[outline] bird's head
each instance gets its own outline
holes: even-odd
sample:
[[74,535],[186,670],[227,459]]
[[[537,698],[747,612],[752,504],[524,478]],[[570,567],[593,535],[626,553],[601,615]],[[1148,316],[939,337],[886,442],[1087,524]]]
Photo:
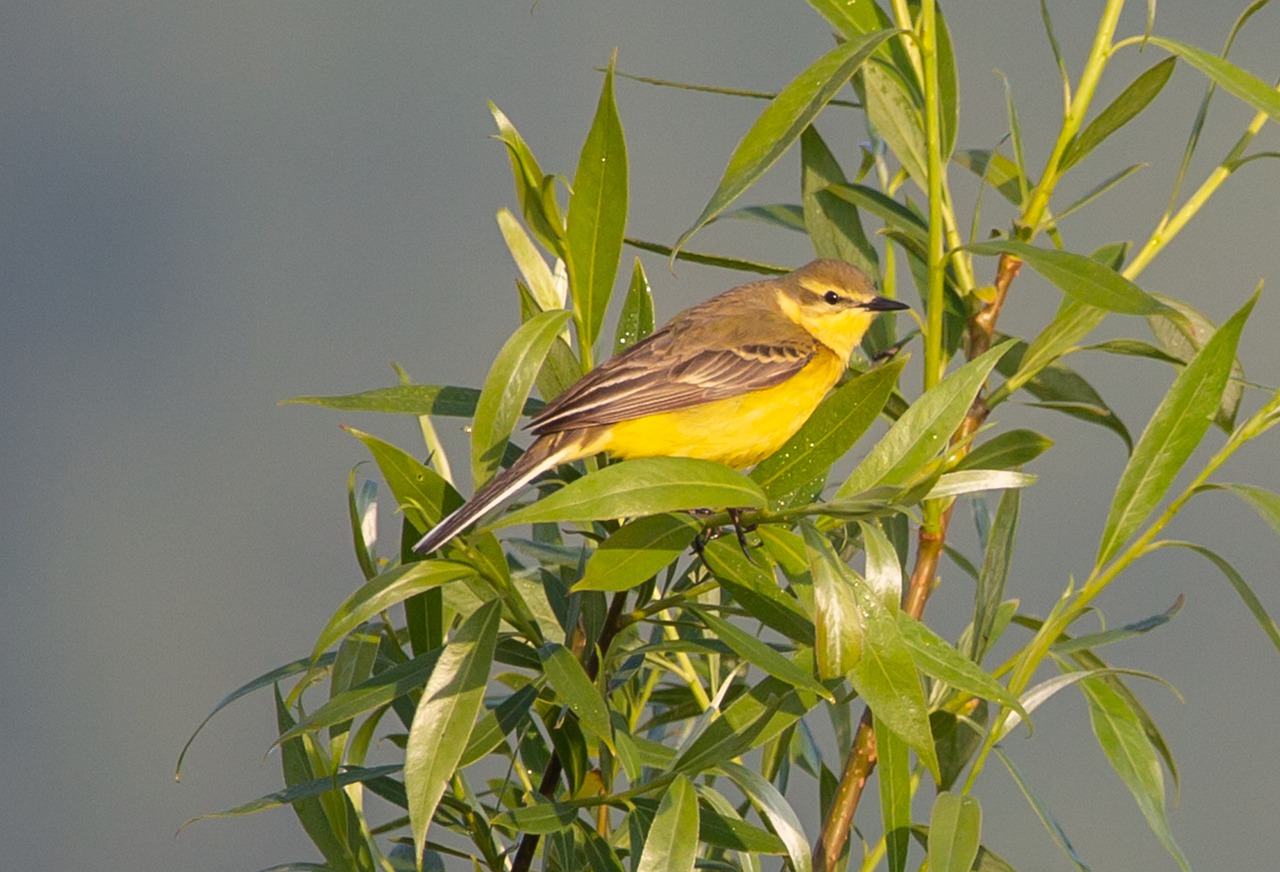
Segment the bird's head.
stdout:
[[784,314],[846,361],[878,313],[909,308],[906,304],[878,295],[871,279],[853,265],[839,259],[818,259],[780,278],[778,302]]

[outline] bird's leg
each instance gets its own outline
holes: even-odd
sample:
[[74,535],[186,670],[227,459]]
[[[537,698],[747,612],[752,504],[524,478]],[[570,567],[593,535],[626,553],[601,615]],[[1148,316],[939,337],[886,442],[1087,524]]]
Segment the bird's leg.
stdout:
[[872,358],[872,363],[878,365],[883,364],[895,358],[911,337],[908,337],[882,350]]
[[756,525],[744,526],[742,523],[742,515],[747,510],[740,508],[729,508],[726,511],[729,516],[734,529],[737,540],[744,555],[748,560],[754,564],[755,562],[749,550],[746,538],[746,533],[756,530]]

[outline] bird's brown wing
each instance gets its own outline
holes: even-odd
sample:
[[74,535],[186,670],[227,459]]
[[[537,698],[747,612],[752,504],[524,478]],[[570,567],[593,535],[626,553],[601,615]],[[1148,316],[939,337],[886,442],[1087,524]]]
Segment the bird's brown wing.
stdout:
[[724,318],[714,324],[704,321],[676,322],[592,371],[532,419],[529,430],[535,435],[605,424],[681,409],[777,385],[801,370],[817,352],[817,341],[796,325],[772,313],[750,312]]

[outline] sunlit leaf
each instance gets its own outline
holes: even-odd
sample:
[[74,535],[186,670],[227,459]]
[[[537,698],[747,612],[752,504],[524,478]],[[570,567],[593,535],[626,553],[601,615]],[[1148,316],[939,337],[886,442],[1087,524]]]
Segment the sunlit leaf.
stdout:
[[748,767],[732,762],[723,762],[716,768],[736,784],[760,813],[784,844],[794,872],[812,872],[810,847],[799,819],[780,791],[766,779]]
[[693,872],[699,844],[699,812],[697,798],[693,785],[685,776],[677,775],[664,792],[656,814],[649,828],[635,872]]
[[523,523],[568,522],[631,517],[698,508],[763,508],[767,500],[759,486],[743,475],[719,463],[687,458],[657,457],[618,462],[578,479],[539,501],[495,520],[491,526],[500,527]]
[[[879,276],[878,255],[865,234],[856,206],[833,195],[825,189],[834,184],[845,184],[847,180],[836,159],[816,129],[810,125],[801,136],[801,180],[803,229],[807,231],[818,256],[839,258],[853,264],[870,276]],[[892,319],[878,319],[875,324],[892,323]]]
[[1191,542],[1173,541],[1162,541],[1153,547],[1176,546],[1186,548],[1202,555],[1217,567],[1235,590],[1275,648],[1280,652],[1280,628],[1267,611],[1260,599],[1247,582],[1231,564],[1215,552],[1209,549]]
[[1037,432],[1026,429],[1015,429],[997,435],[979,445],[970,452],[954,467],[955,471],[971,469],[1014,469],[1030,462],[1053,446],[1053,440]]
[[912,816],[911,768],[908,745],[880,719],[874,719],[874,728],[881,813],[889,872],[903,872],[906,866]]
[[620,354],[651,334],[655,326],[655,309],[649,282],[638,256],[634,262],[632,276],[619,318],[614,343],[613,354]]
[[564,228],[554,196],[546,196],[549,178],[545,176],[531,150],[506,115],[499,110],[496,105],[490,102],[489,107],[499,131],[497,138],[507,146],[517,197],[526,222],[545,247],[562,258],[566,252],[564,240]]
[[513,213],[504,207],[497,212],[497,221],[509,251],[526,285],[529,289],[540,310],[545,311],[565,308],[565,302],[551,269]]
[[966,494],[988,491],[1016,489],[1031,486],[1038,478],[1032,474],[1009,470],[995,470],[975,469],[947,473],[941,476],[927,494],[927,499],[944,499]]
[[1089,154],[1108,137],[1142,112],[1161,91],[1171,75],[1176,62],[1174,58],[1168,58],[1156,64],[1141,74],[1069,143],[1060,162],[1060,171],[1064,172]]
[[583,727],[611,748],[613,744],[608,705],[577,658],[565,646],[549,641],[538,650],[543,672],[560,701],[567,705],[578,718]]
[[1220,403],[1235,357],[1236,346],[1245,322],[1257,299],[1256,295],[1223,325],[1179,375],[1151,418],[1120,478],[1099,546],[1097,564],[1102,566],[1113,557],[1149,515],[1172,484],[1174,478],[1204,436]]
[[877,48],[898,30],[883,30],[850,39],[819,59],[783,89],[764,111],[735,149],[716,191],[692,226],[682,234],[675,246],[677,251],[703,226],[756,181],[794,143],[809,124]]
[[1151,37],[1148,42],[1168,50],[1198,69],[1224,90],[1242,100],[1260,112],[1265,112],[1275,121],[1280,121],[1280,92],[1263,80],[1216,55],[1185,43],[1158,37]]
[[[304,404],[345,411],[366,411],[419,416],[424,415],[437,415],[457,417],[472,417],[481,393],[478,389],[447,386],[417,385],[398,385],[346,395],[324,396],[300,396],[281,401],[280,405]],[[521,413],[528,415],[534,414],[546,405],[537,399],[528,399]]]
[[966,657],[928,627],[905,612],[900,612],[897,617],[897,625],[916,664],[922,672],[945,683],[955,689],[971,695],[997,702],[1026,714],[1017,698],[982,668]]
[[976,797],[943,791],[936,797],[931,814],[928,845],[929,867],[932,872],[970,872],[978,853],[981,840],[982,811]]
[[710,611],[692,607],[688,609],[705,624],[715,638],[726,644],[739,657],[770,675],[795,686],[805,688],[832,702],[834,698],[826,688],[811,674],[801,669],[771,646]]

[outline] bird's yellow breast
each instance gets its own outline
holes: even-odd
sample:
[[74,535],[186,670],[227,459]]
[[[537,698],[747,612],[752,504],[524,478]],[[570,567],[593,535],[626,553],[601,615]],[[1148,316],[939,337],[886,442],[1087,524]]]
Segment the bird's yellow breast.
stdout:
[[797,375],[776,386],[683,409],[651,415],[611,425],[593,450],[606,450],[615,456],[627,459],[660,456],[687,457],[717,461],[736,468],[751,466],[776,451],[799,429],[840,376],[846,363],[824,347]]

